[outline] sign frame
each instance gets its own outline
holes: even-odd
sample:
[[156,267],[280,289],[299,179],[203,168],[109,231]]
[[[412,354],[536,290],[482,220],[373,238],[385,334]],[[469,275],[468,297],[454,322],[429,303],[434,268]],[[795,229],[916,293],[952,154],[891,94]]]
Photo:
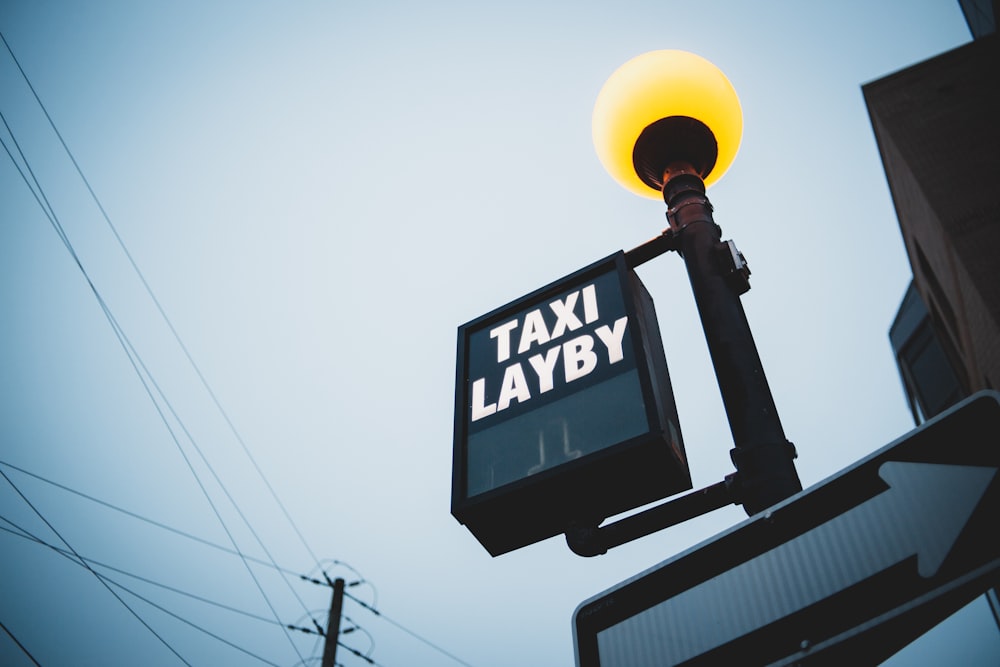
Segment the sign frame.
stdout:
[[[885,659],[995,584],[1000,576],[1000,543],[982,536],[995,534],[994,522],[1000,501],[1000,392],[982,391],[829,478],[702,543],[580,604],[572,617],[577,667],[615,667],[620,664],[707,665],[737,663],[777,665],[842,664],[860,656],[872,664]],[[920,486],[899,493],[900,501],[887,501],[902,476],[920,480],[934,469],[945,470],[948,485],[926,491]],[[934,508],[951,504],[965,493],[962,521],[939,516]],[[712,608],[711,622],[682,631],[668,619],[697,618]],[[834,554],[834,566],[820,564],[822,553]],[[613,656],[623,650],[637,653],[616,661]],[[600,641],[609,660],[602,662]],[[965,485],[966,474],[979,481]]]
[[[691,488],[691,480],[652,298],[628,263],[623,250],[611,255],[458,327],[452,487],[452,515],[469,529],[491,555],[496,556],[565,532],[573,520],[598,523],[603,519]],[[638,435],[529,476],[522,477],[483,492],[468,494],[469,462],[468,447],[473,380],[470,376],[470,338],[536,308],[546,307],[552,299],[610,274],[620,289],[628,322],[624,335],[633,354],[648,428]]]

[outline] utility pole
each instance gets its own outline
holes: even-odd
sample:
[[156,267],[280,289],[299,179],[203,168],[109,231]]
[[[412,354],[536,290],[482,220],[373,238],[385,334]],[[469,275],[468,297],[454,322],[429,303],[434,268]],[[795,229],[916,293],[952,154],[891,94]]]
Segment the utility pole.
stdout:
[[339,635],[345,585],[345,579],[337,578],[332,583],[333,591],[326,632],[324,650],[321,665],[325,667],[335,667],[335,661]]

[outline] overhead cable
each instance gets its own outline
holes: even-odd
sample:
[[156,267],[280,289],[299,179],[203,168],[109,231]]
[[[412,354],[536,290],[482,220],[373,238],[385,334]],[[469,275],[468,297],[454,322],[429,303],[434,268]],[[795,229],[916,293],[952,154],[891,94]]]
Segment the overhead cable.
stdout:
[[[262,616],[215,601],[122,569],[92,558],[80,556],[82,560],[104,569],[113,571],[126,576],[198,601],[210,605],[260,621],[271,624],[279,623],[273,619]],[[1,530],[47,547],[67,557],[71,555],[69,551],[52,544],[30,533],[6,517],[0,515],[0,519],[15,528],[15,530],[0,526]]]
[[[203,386],[264,484],[314,562],[319,561],[255,459],[180,336],[124,242],[118,231],[48,111],[5,37],[0,32],[0,38],[63,148],[143,286]],[[168,406],[202,459],[260,546],[274,563],[270,553],[242,511],[203,454],[162,392],[157,387],[162,399]],[[282,574],[286,585],[305,609],[305,604]],[[146,374],[155,385],[155,380],[147,369]],[[69,244],[68,238],[62,233],[64,243]],[[40,192],[41,187],[35,179]],[[22,152],[22,159],[27,163]]]
[[60,533],[30,501],[1,469],[0,474],[28,506],[59,539],[69,550],[82,566],[92,573],[117,600],[161,643],[186,665],[190,665],[173,646],[169,643],[154,629],[123,599],[111,587],[104,577],[87,564]]
[[[192,444],[238,511],[237,506],[177,414],[116,319],[82,263],[32,170],[4,115],[0,111],[0,117],[34,182],[34,187],[1,137],[0,141],[52,225],[83,275],[151,401],[214,514],[236,550],[240,555],[245,568],[277,621],[278,615],[257,577],[240,551],[234,537],[225,522],[166,417],[150,386],[150,382],[182,428]],[[297,655],[301,656],[297,646],[282,624],[281,629]],[[291,587],[286,578],[282,577],[286,584]],[[241,511],[240,516],[246,521]]]
[[[281,667],[279,665],[259,656],[236,644],[188,620],[143,596],[113,579],[95,571],[89,567],[88,563],[95,562],[90,559],[85,559],[74,552],[72,556],[65,550],[59,548],[45,541],[8,519],[2,518],[6,522],[15,527],[19,532],[0,527],[0,529],[19,536],[49,548],[73,562],[89,569],[106,585],[111,584],[166,614],[199,631],[231,647],[274,667]],[[136,577],[153,584],[141,577]]]
[[414,638],[449,658],[457,663],[466,667],[473,667],[473,666],[436,644],[392,619],[380,611],[354,596],[345,592],[345,596],[375,615],[379,617]]
[[240,434],[183,341],[124,242],[89,181],[84,174],[68,145],[62,136],[48,111],[7,41],[0,31],[0,39],[3,43],[66,153],[135,272],[186,358],[221,415],[280,509],[314,562],[319,563],[318,559],[260,467]]
[[37,661],[31,653],[5,625],[1,620],[0,623],[0,627],[15,643],[32,663],[37,667],[41,667],[40,663]]
[[297,575],[302,578],[295,570],[277,565],[271,561],[260,559],[190,533],[169,525],[131,511],[101,499],[75,489],[0,459],[0,465],[14,470],[57,488],[141,521],[220,551],[244,558],[257,564],[272,568],[287,574]]

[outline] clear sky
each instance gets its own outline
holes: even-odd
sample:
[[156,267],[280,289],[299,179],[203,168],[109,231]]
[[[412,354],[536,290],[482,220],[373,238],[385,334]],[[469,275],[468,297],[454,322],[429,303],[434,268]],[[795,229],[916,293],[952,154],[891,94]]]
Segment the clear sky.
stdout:
[[[371,582],[351,588],[344,614],[364,629],[342,639],[383,666],[458,664],[427,641],[474,666],[573,665],[571,618],[578,603],[744,519],[741,508],[727,508],[590,559],[581,559],[557,538],[493,559],[449,513],[457,326],[607,255],[655,237],[665,225],[662,203],[630,195],[605,174],[590,144],[590,115],[600,86],[621,63],[645,51],[668,48],[692,50],[719,65],[740,94],[745,122],[743,145],[730,172],[710,192],[717,220],[751,263],[753,288],[743,301],[804,486],[816,483],[913,428],[886,334],[911,275],[859,86],[971,40],[955,0],[508,2],[65,2],[8,0],[0,5],[0,28],[103,207],[101,213],[6,50],[0,51],[0,108],[9,126],[0,135],[16,156],[15,139],[86,276],[6,153],[0,160],[0,467],[15,487],[0,478],[0,620],[41,664],[316,664],[316,637],[280,627],[324,622],[330,590],[300,580],[322,561],[330,575]],[[666,254],[639,270],[656,304],[695,487],[716,483],[731,471],[729,431],[681,259]],[[938,664],[933,649],[947,650],[954,664],[971,664],[999,642],[979,607],[910,657],[912,664]],[[161,585],[93,566],[132,592],[103,584],[80,564],[17,533],[21,532]],[[242,550],[284,570],[249,561],[71,493],[53,482],[212,543]],[[12,639],[0,632],[0,664],[31,664]],[[303,541],[256,472],[247,450],[288,512]],[[254,654],[242,653],[177,617]],[[344,666],[365,663],[342,651]],[[225,605],[209,605],[163,585]]]

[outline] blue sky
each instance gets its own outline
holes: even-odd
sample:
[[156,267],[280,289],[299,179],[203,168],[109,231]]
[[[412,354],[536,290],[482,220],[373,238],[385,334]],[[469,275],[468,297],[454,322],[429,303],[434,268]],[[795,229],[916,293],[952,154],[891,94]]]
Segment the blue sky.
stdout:
[[[219,516],[243,551],[299,574],[315,573],[317,558],[341,561],[328,572],[373,583],[349,589],[354,597],[381,609],[393,624],[349,600],[344,612],[365,629],[343,639],[385,666],[457,664],[400,626],[474,665],[572,665],[571,615],[579,602],[743,520],[742,509],[729,507],[592,559],[580,559],[557,538],[493,559],[449,513],[456,326],[612,253],[656,236],[665,224],[662,204],[629,194],[604,173],[590,142],[590,113],[603,82],[625,60],[652,49],[684,48],[710,59],[728,75],[742,100],[745,127],[742,148],[727,176],[710,191],[718,222],[751,263],[753,289],[742,297],[787,435],[798,446],[798,473],[808,487],[912,428],[886,335],[911,275],[859,86],[971,39],[953,0],[802,2],[294,2],[59,3],[11,1],[0,6],[0,27],[114,226],[110,228],[5,50],[0,55],[0,108],[90,280],[137,354],[134,367],[89,285],[10,159],[0,164],[0,450],[5,472],[50,526],[2,479],[0,515],[49,543],[59,543],[53,529],[84,556],[255,615],[236,614],[128,577],[115,577],[152,601],[277,665],[313,664],[316,637],[283,631],[278,624],[323,620],[330,592],[130,517],[9,467],[19,468],[217,544],[231,544]],[[51,550],[5,531],[1,535],[0,619],[42,664],[181,664],[173,654],[88,571]],[[666,254],[639,272],[655,301],[695,487],[710,485],[729,473],[730,435],[681,260]],[[260,662],[117,590],[186,662],[208,665]],[[998,644],[981,608],[957,621],[940,644],[950,651]],[[20,649],[0,634],[0,663],[29,665]],[[294,521],[292,526],[249,460],[244,445]],[[114,234],[118,234],[159,302],[154,304]]]

